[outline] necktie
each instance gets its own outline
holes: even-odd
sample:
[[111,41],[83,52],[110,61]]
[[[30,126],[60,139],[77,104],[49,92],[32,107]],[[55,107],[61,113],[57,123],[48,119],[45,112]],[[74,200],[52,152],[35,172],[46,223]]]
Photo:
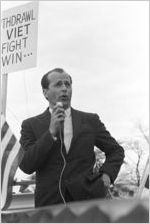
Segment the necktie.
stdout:
[[70,115],[66,115],[64,123],[64,142],[66,150],[67,154],[68,153],[70,146],[72,138],[72,120]]

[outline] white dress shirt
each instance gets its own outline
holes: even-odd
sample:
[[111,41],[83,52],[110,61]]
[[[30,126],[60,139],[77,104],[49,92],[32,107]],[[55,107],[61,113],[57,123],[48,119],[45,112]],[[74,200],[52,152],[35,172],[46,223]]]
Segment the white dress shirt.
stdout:
[[[64,127],[64,143],[66,150],[67,154],[69,151],[69,150],[71,142],[73,135],[72,120],[71,112],[71,108],[69,106],[69,108],[65,110],[65,114]],[[49,109],[50,113],[52,113],[52,109],[50,107]]]
[[65,115],[64,126],[64,143],[66,148],[66,152],[68,153],[70,146],[73,134],[72,121],[71,112],[71,108],[67,108],[69,109],[65,110],[65,113],[66,117]]

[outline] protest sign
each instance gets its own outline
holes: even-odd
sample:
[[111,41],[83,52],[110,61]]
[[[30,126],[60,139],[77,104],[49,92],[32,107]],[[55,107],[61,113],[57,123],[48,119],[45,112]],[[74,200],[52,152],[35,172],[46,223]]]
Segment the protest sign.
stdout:
[[38,20],[38,2],[36,1],[27,4],[12,8],[2,12],[1,25],[1,73],[3,74],[17,71],[29,68],[36,66],[37,48],[37,42]]

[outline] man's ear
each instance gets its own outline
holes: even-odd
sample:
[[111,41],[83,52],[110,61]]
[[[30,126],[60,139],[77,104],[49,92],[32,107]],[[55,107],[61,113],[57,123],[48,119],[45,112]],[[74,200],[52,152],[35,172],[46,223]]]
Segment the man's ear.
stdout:
[[48,98],[47,89],[43,89],[43,94],[48,101]]

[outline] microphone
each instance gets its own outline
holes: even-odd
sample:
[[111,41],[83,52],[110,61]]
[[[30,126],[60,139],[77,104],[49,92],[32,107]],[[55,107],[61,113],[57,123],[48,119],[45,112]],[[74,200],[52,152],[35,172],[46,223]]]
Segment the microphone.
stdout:
[[[60,133],[62,139],[64,126],[64,121],[60,122]],[[58,102],[57,101],[56,106],[60,106],[63,107],[63,103],[62,102]]]

